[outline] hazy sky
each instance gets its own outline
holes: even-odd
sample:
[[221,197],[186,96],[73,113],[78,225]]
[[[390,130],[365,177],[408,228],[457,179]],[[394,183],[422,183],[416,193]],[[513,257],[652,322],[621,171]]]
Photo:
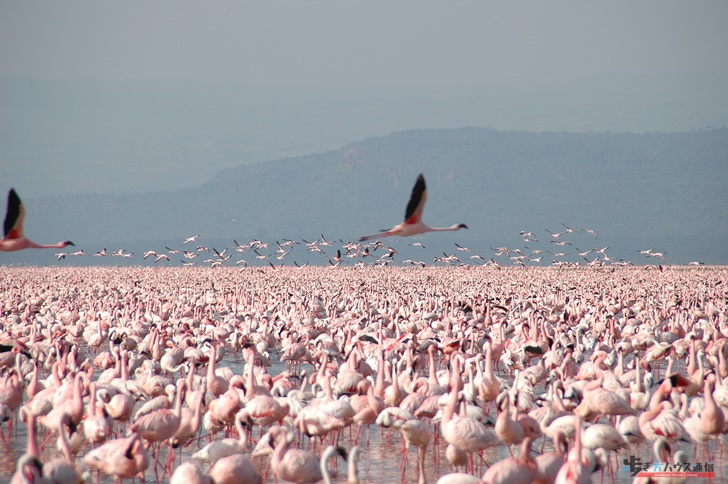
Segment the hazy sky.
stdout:
[[411,86],[446,85],[476,85],[561,81],[603,75],[653,75],[683,73],[728,73],[728,28],[728,1],[700,1],[633,0],[585,1],[528,0],[516,1],[312,1],[137,1],[109,2],[64,0],[57,2],[1,1],[0,6],[0,75],[66,78],[118,79],[177,79],[223,81],[262,84],[338,87],[388,85]]

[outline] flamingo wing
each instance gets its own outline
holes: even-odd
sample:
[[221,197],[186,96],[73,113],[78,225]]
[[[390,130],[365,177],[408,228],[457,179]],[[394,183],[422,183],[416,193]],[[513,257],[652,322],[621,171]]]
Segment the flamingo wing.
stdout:
[[405,224],[413,224],[418,223],[421,219],[424,207],[427,197],[427,191],[424,176],[420,173],[412,190],[411,196],[406,209],[405,218]]
[[19,197],[13,188],[11,188],[8,194],[8,199],[6,216],[4,222],[4,238],[9,239],[17,239],[23,237],[23,222],[25,214],[25,210]]

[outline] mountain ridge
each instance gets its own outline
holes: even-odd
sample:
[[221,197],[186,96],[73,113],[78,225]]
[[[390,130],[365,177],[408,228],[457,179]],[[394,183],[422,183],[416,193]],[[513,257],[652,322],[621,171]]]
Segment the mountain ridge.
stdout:
[[[428,200],[423,219],[434,227],[464,222],[472,229],[458,233],[457,240],[484,246],[523,244],[518,231],[539,231],[544,242],[549,238],[545,229],[559,231],[562,224],[593,228],[626,255],[641,243],[662,246],[678,264],[701,257],[711,263],[728,263],[728,251],[721,242],[728,234],[728,195],[722,187],[728,178],[728,128],[671,133],[588,133],[501,131],[490,128],[467,127],[450,129],[424,129],[408,130],[349,143],[336,150],[221,170],[192,188],[127,195],[67,195],[26,199],[26,232],[32,239],[70,238],[79,244],[138,243],[154,240],[180,240],[194,232],[216,240],[302,238],[314,238],[323,233],[348,241],[401,222],[409,194],[418,172],[424,173],[428,186]],[[433,246],[453,240],[441,234],[433,234]]]

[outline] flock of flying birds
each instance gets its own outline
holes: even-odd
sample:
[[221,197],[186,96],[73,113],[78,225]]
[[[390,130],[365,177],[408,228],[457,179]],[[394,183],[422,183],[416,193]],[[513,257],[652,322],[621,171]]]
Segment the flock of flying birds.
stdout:
[[[334,253],[327,253],[323,248],[335,245],[322,236],[312,242],[286,239],[275,242],[275,248],[271,243],[255,240],[243,245],[234,240],[234,246],[219,250],[196,244],[199,234],[185,238],[180,249],[165,247],[166,251],[147,250],[143,254],[143,260],[170,262],[177,258],[184,265],[195,265],[198,260],[213,268],[224,264],[247,267],[249,257],[232,260],[234,253],[251,253],[259,261],[268,260],[269,265],[276,268],[282,265],[295,246],[305,244],[306,252],[317,253],[327,258],[330,265],[337,266],[350,261],[356,266],[371,265],[388,265],[395,262],[396,249],[385,245],[379,240],[388,237],[409,237],[429,232],[454,231],[468,228],[467,224],[461,223],[446,227],[431,227],[423,223],[422,216],[427,197],[427,191],[424,177],[421,173],[416,181],[406,208],[404,221],[387,231],[361,237],[358,242],[338,240],[341,244]],[[472,252],[470,248],[455,243],[454,253],[435,257],[433,263],[448,265],[466,265],[470,263],[500,267],[504,265],[540,265],[546,254],[551,254],[551,264],[561,267],[576,266],[582,264],[593,266],[616,265],[632,265],[629,261],[610,257],[606,252],[609,247],[582,250],[575,247],[566,237],[579,232],[588,233],[596,239],[597,235],[592,228],[573,229],[562,223],[564,230],[555,233],[547,229],[555,250],[523,248],[491,247],[493,254],[487,258]],[[63,248],[76,245],[69,240],[53,244],[38,244],[25,237],[23,230],[25,211],[21,201],[14,189],[10,189],[4,226],[4,236],[0,241],[0,251],[14,251],[32,248],[44,249]],[[134,253],[121,249],[108,253],[105,248],[92,254],[85,254],[83,250],[55,253],[59,261],[71,257],[84,256],[134,258]],[[648,249],[637,251],[649,258],[664,259],[664,252]],[[532,231],[521,231],[524,242],[531,243],[540,241]],[[429,264],[421,260],[405,259],[398,262],[423,267]],[[584,259],[584,263],[568,261],[564,258],[575,253]],[[414,242],[409,246],[426,248],[421,242]],[[308,263],[300,264],[294,260],[293,264],[301,268]],[[699,261],[689,265],[701,265]]]

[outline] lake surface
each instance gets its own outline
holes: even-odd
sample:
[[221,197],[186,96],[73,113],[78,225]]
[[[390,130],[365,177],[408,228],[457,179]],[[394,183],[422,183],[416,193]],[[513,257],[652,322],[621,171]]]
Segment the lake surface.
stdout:
[[[359,438],[359,444],[362,451],[359,461],[360,477],[363,482],[392,483],[418,483],[417,448],[409,448],[405,470],[399,469],[402,449],[402,439],[400,434],[394,430],[388,434],[387,430],[373,425],[369,431],[369,445],[366,446],[364,434]],[[22,421],[13,431],[12,436],[5,435],[5,441],[0,443],[0,482],[8,482],[15,471],[17,459],[24,453],[27,445],[27,431]],[[633,455],[643,462],[649,462],[651,457],[650,446],[646,444],[630,447],[619,456],[617,471],[611,476],[605,471],[603,478],[600,472],[594,473],[592,482],[631,483],[632,478],[621,460]],[[445,457],[446,444],[441,438],[439,446],[430,445],[426,452],[425,469],[427,482],[435,483],[439,477],[454,471]],[[716,456],[716,483],[728,477],[728,470],[726,466],[725,445],[721,439]],[[208,438],[178,451],[178,463],[191,461],[192,454],[209,443]],[[511,456],[504,445],[482,453],[485,461],[490,464]],[[348,450],[352,447],[356,428],[353,426],[344,432],[340,444]],[[339,457],[336,462],[330,460],[330,466],[336,471],[339,479],[346,479],[347,466]],[[242,363],[233,357],[229,356],[224,358],[220,366],[229,366],[239,375],[242,371]],[[55,445],[48,445],[44,453],[44,462],[56,455]],[[273,376],[286,368],[282,363],[276,361],[269,370]],[[693,462],[693,446],[683,443],[678,447],[687,452],[691,463]],[[157,482],[151,464],[145,476],[147,482]],[[95,482],[111,483],[115,480],[108,476],[101,476],[100,480]],[[554,448],[548,437],[543,451],[549,451]],[[261,475],[267,460],[260,461],[256,459]],[[540,438],[533,446],[535,450],[541,450]],[[483,474],[487,469],[481,461],[479,475]],[[693,479],[686,482],[705,482],[705,479]],[[166,448],[161,454],[163,462],[166,457]],[[267,482],[274,482],[272,472]],[[256,428],[254,438],[258,437],[259,429]],[[169,480],[168,476],[160,481],[165,483]],[[310,373],[313,368],[304,366]],[[143,402],[139,402],[136,407],[142,406]],[[222,438],[222,432],[215,437]],[[614,452],[611,456],[614,465]],[[543,391],[543,387],[536,390]]]

